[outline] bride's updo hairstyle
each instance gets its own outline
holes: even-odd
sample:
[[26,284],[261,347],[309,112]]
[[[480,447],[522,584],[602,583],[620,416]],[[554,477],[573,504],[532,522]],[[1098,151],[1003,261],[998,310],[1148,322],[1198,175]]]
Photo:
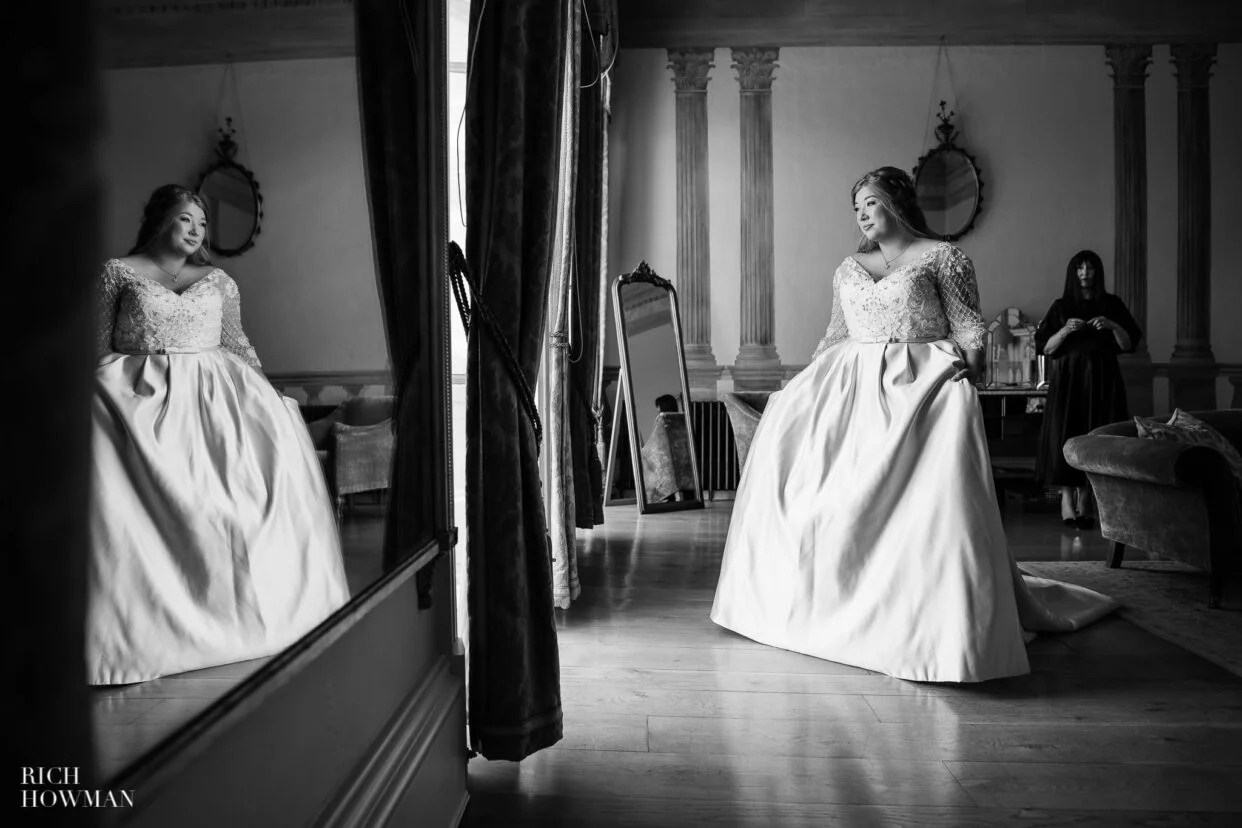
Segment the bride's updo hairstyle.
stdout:
[[[198,193],[191,189],[177,184],[167,184],[156,189],[149,198],[143,210],[143,216],[134,245],[127,255],[143,253],[168,230],[185,204],[190,203],[198,207],[209,220],[208,229],[210,231],[210,219],[205,202]],[[206,265],[211,263],[207,248],[207,234],[204,234],[203,241],[195,252],[186,258],[189,263],[197,265]]]
[[[936,239],[936,235],[929,228],[925,217],[918,204],[913,180],[904,170],[890,166],[883,166],[863,175],[853,186],[851,192],[851,207],[863,186],[869,188],[884,208],[906,232],[917,238]],[[858,245],[858,252],[866,253],[877,249],[878,243],[864,236]]]

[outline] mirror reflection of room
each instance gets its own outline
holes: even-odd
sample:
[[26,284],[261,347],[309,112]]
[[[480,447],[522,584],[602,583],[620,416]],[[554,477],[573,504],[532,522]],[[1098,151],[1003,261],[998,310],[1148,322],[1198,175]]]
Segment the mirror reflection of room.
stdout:
[[920,180],[919,204],[923,209],[930,228],[940,235],[948,235],[965,226],[974,211],[975,203],[976,179],[974,171],[964,157],[957,154],[941,153],[928,160],[926,167],[927,185],[925,190]]
[[235,133],[231,117],[225,117],[225,126],[220,128],[220,139],[217,146],[215,163],[203,173],[197,187],[207,209],[213,217],[211,237],[207,240],[209,250],[224,256],[238,256],[254,245],[261,227],[262,209],[262,198],[258,184],[251,171],[236,161],[238,146],[233,137]]
[[690,457],[691,439],[687,424],[677,332],[674,326],[672,299],[666,289],[645,282],[633,282],[620,286],[626,345],[631,370],[630,383],[634,395],[635,427],[639,437],[639,452],[646,500],[655,503],[693,498],[695,487]]
[[[946,101],[940,100],[937,116],[939,122],[934,131],[940,142],[919,159],[914,171],[918,205],[923,213],[930,231],[937,237],[947,241],[957,240],[969,232],[979,215],[983,199],[981,174],[973,156],[958,144],[958,130],[953,121],[956,111],[946,111]],[[942,49],[938,56],[938,63],[944,57]]]
[[[113,70],[105,71],[109,125],[101,165],[108,177],[105,238],[111,258],[101,271],[100,365],[96,371],[89,679],[95,689],[95,726],[102,776],[108,778],[233,689],[276,654],[324,621],[383,573],[384,528],[394,444],[391,389],[364,180],[355,61],[351,58]],[[163,101],[159,117],[152,117],[151,100]]]

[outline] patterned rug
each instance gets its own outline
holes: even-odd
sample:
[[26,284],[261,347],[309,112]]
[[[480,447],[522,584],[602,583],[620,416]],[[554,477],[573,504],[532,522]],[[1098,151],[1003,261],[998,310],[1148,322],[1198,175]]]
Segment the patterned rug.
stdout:
[[1019,567],[1030,574],[1080,585],[1113,597],[1123,604],[1120,616],[1151,633],[1242,676],[1242,585],[1235,580],[1226,585],[1221,609],[1207,608],[1208,576],[1201,571],[1174,562],[1124,561],[1120,569],[1110,569],[1105,562],[1021,561]]

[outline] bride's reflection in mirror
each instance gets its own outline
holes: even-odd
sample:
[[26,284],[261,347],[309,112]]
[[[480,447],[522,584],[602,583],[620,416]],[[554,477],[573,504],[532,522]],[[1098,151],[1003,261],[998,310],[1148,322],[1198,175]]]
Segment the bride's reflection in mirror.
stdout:
[[[100,777],[109,780],[232,690],[383,575],[384,534],[394,442],[391,387],[366,197],[354,59],[106,71],[110,128],[102,165],[110,175],[105,234],[112,256],[100,271],[92,455],[92,535],[87,650]],[[210,201],[193,186],[211,161],[220,71],[236,73],[251,122],[241,122],[236,139],[247,166],[263,179],[263,236],[244,244],[235,221],[219,225]],[[170,102],[156,126],[148,115],[152,99]],[[238,237],[212,245],[217,228]]]

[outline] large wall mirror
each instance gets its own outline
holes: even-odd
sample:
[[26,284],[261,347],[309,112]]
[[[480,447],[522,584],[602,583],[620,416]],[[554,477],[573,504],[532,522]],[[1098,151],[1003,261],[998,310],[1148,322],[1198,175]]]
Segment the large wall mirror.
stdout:
[[961,238],[972,229],[980,213],[983,203],[981,174],[973,156],[956,144],[956,129],[951,122],[954,112],[945,113],[946,101],[941,101],[938,117],[941,123],[935,128],[940,144],[920,158],[914,172],[914,177],[918,203],[926,218],[930,229],[943,241],[954,241]]
[[[634,501],[642,513],[704,507],[689,406],[690,399],[676,292],[672,284],[653,272],[644,260],[633,272],[618,277],[611,286],[621,364],[605,484],[605,505]],[[622,464],[629,464],[628,475],[622,469]]]
[[[445,260],[443,233],[413,222],[422,253],[412,266],[407,298],[417,296],[418,308],[400,346],[413,384],[397,412],[378,269],[390,260],[368,192],[367,135],[363,129],[358,62],[353,56],[214,63],[107,69],[102,77],[111,133],[98,163],[106,178],[103,231],[106,257],[124,257],[134,240],[147,198],[158,185],[176,182],[199,192],[207,207],[212,261],[239,289],[242,327],[263,366],[255,380],[282,397],[310,454],[298,450],[290,461],[323,474],[327,515],[313,524],[337,531],[346,588],[343,602],[298,624],[291,634],[275,635],[269,652],[261,657],[231,659],[226,652],[211,665],[124,684],[95,684],[91,690],[99,777],[115,788],[146,788],[153,774],[211,734],[302,653],[355,617],[358,605],[383,594],[387,584],[416,567],[421,600],[453,601],[422,582],[449,537],[452,504],[448,468],[447,285],[436,262]],[[447,125],[429,120],[426,151],[418,153],[417,174],[434,183],[423,188],[427,205],[448,204],[445,190]],[[266,599],[297,589],[302,563],[298,549],[284,549],[276,524],[266,541],[267,572],[280,574]],[[246,116],[218,131],[222,81],[234,73]],[[428,58],[442,87],[419,98],[420,111],[443,112],[448,56],[434,48]],[[438,4],[417,7],[421,27],[437,26]],[[239,143],[264,182],[262,198],[254,175],[234,158]],[[320,510],[319,497],[307,497],[306,508]],[[161,118],[150,118],[152,102],[159,102]],[[281,206],[264,217],[263,202]],[[390,496],[405,480],[404,498]],[[263,244],[253,244],[263,219]]]

